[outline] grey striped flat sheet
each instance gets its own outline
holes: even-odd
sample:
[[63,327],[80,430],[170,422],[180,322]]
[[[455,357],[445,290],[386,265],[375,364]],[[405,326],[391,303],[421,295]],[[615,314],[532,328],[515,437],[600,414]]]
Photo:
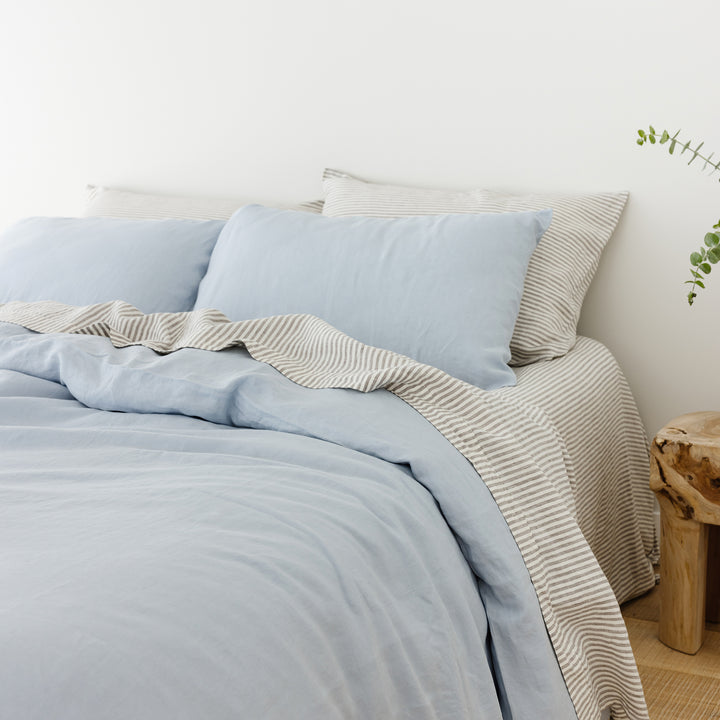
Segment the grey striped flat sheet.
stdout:
[[477,469],[501,509],[526,562],[562,672],[579,719],[596,720],[607,706],[616,718],[648,718],[642,689],[622,617],[612,590],[575,521],[575,505],[571,500],[574,474],[569,452],[557,453],[559,434],[545,411],[508,394],[483,391],[409,358],[359,343],[312,316],[296,315],[230,322],[217,311],[205,310],[191,313],[144,315],[122,301],[80,308],[43,301],[39,303],[10,303],[0,307],[0,319],[40,332],[68,332],[106,336],[118,347],[141,344],[163,353],[190,346],[212,350],[243,344],[255,359],[268,363],[299,385],[314,388],[344,387],[366,392],[382,387],[397,395],[426,417]]
[[530,260],[525,282],[524,292],[511,343],[512,365],[523,365],[564,355],[574,344],[582,302],[597,268],[601,254],[617,223],[627,200],[627,192],[586,194],[534,193],[520,195],[480,189],[465,191],[417,188],[367,182],[336,170],[326,169],[324,173],[325,201],[322,214],[336,217],[358,215],[378,217],[395,217],[447,213],[512,212],[553,208],[553,220]]
[[656,582],[652,565],[659,557],[654,512],[654,502],[648,485],[649,469],[648,440],[634,400],[625,377],[610,351],[602,343],[580,336],[574,348],[561,358],[516,368],[517,385],[494,391],[506,399],[542,412],[555,428],[567,454],[571,487],[577,521],[620,603],[649,590]]

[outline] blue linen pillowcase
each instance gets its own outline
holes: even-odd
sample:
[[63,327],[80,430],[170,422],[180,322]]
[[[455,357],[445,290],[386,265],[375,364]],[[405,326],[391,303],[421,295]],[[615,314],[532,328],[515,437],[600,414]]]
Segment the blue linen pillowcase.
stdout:
[[233,321],[283,314],[305,313],[315,315],[361,342],[395,351],[439,368],[456,377],[488,390],[516,383],[514,374],[507,364],[510,358],[509,344],[522,297],[524,277],[531,254],[550,223],[552,210],[513,213],[455,214],[387,219],[363,217],[334,218],[252,205],[239,209],[222,230],[199,290],[195,308],[217,308]]
[[188,311],[192,309],[200,281],[206,272],[212,250],[225,221],[159,220],[134,220],[107,218],[58,218],[36,217],[23,220],[7,229],[0,237],[0,302],[52,300],[73,305],[85,305],[116,300],[126,301],[146,313]]

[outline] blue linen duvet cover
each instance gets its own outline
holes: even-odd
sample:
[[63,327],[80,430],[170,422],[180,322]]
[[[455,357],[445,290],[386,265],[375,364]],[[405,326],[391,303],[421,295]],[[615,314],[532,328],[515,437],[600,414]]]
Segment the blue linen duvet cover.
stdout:
[[313,390],[302,388],[238,348],[216,352],[187,349],[163,357],[144,347],[114,348],[105,337],[38,335],[18,326],[0,323],[0,718],[57,719],[394,718],[422,719],[575,718],[526,568],[503,517],[475,470],[430,423],[396,396],[385,391]]

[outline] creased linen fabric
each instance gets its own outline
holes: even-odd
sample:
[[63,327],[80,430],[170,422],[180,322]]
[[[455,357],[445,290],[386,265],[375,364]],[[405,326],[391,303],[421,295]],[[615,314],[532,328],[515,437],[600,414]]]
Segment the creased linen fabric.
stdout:
[[405,716],[412,720],[500,720],[511,718],[577,720],[547,632],[529,574],[503,516],[471,464],[419,413],[387,390],[364,393],[341,389],[313,390],[296,384],[240,347],[217,352],[189,349],[162,355],[142,346],[115,348],[104,336],[41,334],[0,321],[0,659],[0,715],[27,720],[198,720],[287,720],[294,717],[351,720]]
[[[439,370],[391,352],[361,344],[313,316],[282,316],[232,323],[214,311],[146,316],[122,302],[83,308],[65,307],[55,303],[11,303],[0,308],[0,319],[42,332],[71,332],[108,336],[116,346],[142,344],[164,353],[184,346],[214,349],[242,344],[256,360],[267,362],[296,383],[311,388],[345,387],[365,392],[384,387],[412,406],[436,427],[475,467],[497,502],[522,553],[536,591],[545,623],[579,720],[597,720],[603,708],[611,707],[615,718],[647,719],[647,712],[635,662],[615,597],[579,528],[567,500],[573,479],[566,455],[556,456],[558,435],[543,413],[523,410],[494,393],[484,391],[453,378]],[[532,453],[527,446],[528,432],[535,440]]]

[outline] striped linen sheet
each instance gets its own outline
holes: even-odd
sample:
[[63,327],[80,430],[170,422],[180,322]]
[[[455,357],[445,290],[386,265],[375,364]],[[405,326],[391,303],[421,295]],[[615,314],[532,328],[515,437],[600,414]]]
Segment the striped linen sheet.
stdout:
[[118,347],[141,344],[164,354],[186,346],[214,350],[242,344],[256,360],[268,363],[296,383],[309,388],[352,388],[366,393],[381,387],[397,395],[421,413],[471,462],[493,494],[522,553],[538,597],[543,617],[579,720],[595,720],[608,706],[616,718],[648,718],[642,689],[622,618],[611,588],[575,520],[575,504],[570,500],[576,477],[569,452],[557,453],[560,435],[545,411],[507,393],[485,392],[435,369],[391,352],[361,344],[315,317],[297,314],[231,323],[218,311],[206,310],[189,313],[145,315],[121,301],[80,308],[50,303],[9,303],[0,307],[0,319],[40,332],[66,332],[106,336]]
[[575,347],[563,357],[516,368],[517,385],[494,391],[507,401],[542,412],[555,428],[567,454],[571,487],[577,522],[616,595],[618,602],[622,603],[652,588],[656,580],[652,564],[659,559],[658,541],[654,519],[654,501],[648,486],[649,469],[648,442],[635,402],[623,373],[610,351],[602,343],[586,337],[578,337]]

